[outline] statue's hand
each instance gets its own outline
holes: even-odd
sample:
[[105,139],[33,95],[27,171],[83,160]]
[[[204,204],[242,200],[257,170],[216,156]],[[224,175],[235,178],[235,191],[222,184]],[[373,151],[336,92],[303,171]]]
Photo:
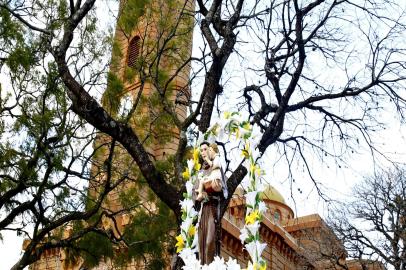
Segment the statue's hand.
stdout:
[[205,157],[204,160],[211,168],[211,163],[212,163],[209,157]]
[[222,188],[221,183],[219,179],[213,179],[211,182],[211,186],[213,190],[217,192],[221,191]]

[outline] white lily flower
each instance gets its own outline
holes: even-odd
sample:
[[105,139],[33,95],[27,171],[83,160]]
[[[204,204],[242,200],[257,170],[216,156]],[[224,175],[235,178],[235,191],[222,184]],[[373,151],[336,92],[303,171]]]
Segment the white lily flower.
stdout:
[[262,136],[262,134],[260,130],[260,127],[256,124],[255,123],[252,127],[252,133],[250,138],[249,139],[252,149],[256,149],[259,143]]
[[240,231],[241,235],[240,233],[239,239],[241,240],[242,244],[244,244],[246,239],[249,237],[247,228],[246,227],[245,225]]
[[193,166],[194,168],[194,163],[193,159],[188,159],[187,162],[188,170],[190,175],[192,174]]
[[263,214],[267,211],[267,207],[265,203],[262,201],[260,201],[258,205],[258,211],[262,214]]
[[179,256],[185,261],[183,262],[187,262],[189,258],[195,257],[195,255],[191,249],[189,248],[184,248],[179,254]]
[[189,248],[184,248],[179,254],[179,255],[185,263],[185,266],[182,267],[183,270],[197,270],[201,269],[200,262],[196,257],[194,253],[194,251]]
[[182,208],[183,209],[184,209],[187,214],[194,205],[193,201],[190,199],[185,199],[180,203]]
[[209,269],[214,270],[222,270],[226,269],[225,263],[223,258],[221,258],[217,256],[216,256],[213,261],[209,266]]
[[256,235],[259,229],[260,225],[259,221],[255,221],[254,223],[246,225],[245,226],[247,230],[250,235]]
[[262,260],[261,255],[263,251],[264,253],[264,251],[267,246],[267,244],[266,243],[262,243],[259,241],[255,241],[255,244],[257,248],[258,256],[258,261],[261,261]]
[[[250,166],[250,160],[249,159],[245,159],[243,164],[244,166],[245,167],[246,167],[249,172]],[[247,174],[245,178],[248,178],[248,174]]]
[[210,133],[207,139],[205,140],[210,144],[215,143],[216,139],[216,135],[215,137],[214,135]]
[[256,241],[252,241],[252,242],[246,244],[245,247],[245,248],[249,254],[254,264],[255,263],[258,261],[258,257],[256,245]]
[[251,131],[244,128],[240,128],[240,136],[243,138],[245,134],[252,132]]
[[267,246],[267,244],[266,243],[262,243],[258,241],[256,241],[258,255],[261,256],[261,255]]
[[196,259],[190,259],[188,263],[187,263],[181,268],[184,270],[200,270],[201,268],[200,261]]
[[252,207],[254,207],[256,202],[256,197],[258,193],[258,191],[250,191],[252,192],[247,192],[245,195],[246,200],[246,204]]
[[189,217],[187,217],[182,223],[180,229],[181,227],[182,233],[183,235],[183,232],[186,232],[187,235],[187,231],[188,233],[190,227],[191,227],[193,223],[193,219]]
[[265,189],[265,185],[264,185],[262,180],[261,179],[257,179],[255,182],[255,187],[256,191],[261,192],[263,192]]
[[217,137],[217,141],[223,142],[225,137],[227,137],[224,135],[226,135],[224,131],[225,130],[220,130],[218,135]]
[[192,197],[193,189],[193,183],[191,181],[187,181],[185,185],[186,187],[186,191],[189,198]]
[[245,245],[245,247],[251,258],[254,263],[258,262],[263,251],[266,247],[267,245],[266,243],[262,243],[258,241],[253,241]]
[[196,208],[192,208],[192,210],[191,208],[188,214],[188,217],[192,218],[192,219],[198,215],[198,212],[194,209]]
[[228,262],[226,263],[227,265],[227,270],[241,270],[241,266],[239,265],[235,259],[229,258]]

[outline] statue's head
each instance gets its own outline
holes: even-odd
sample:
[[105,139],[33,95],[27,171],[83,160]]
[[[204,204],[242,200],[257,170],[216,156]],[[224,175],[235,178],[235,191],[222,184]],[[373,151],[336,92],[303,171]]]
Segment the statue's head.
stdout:
[[217,156],[215,155],[219,153],[219,149],[217,144],[215,143],[211,143],[213,144],[210,144],[208,151],[209,157],[211,160],[215,158],[213,157]]
[[200,145],[200,155],[202,159],[201,164],[202,162],[202,168],[205,170],[209,168],[209,166],[205,160],[207,157],[211,157],[209,155],[209,151],[210,145],[207,141],[203,141]]

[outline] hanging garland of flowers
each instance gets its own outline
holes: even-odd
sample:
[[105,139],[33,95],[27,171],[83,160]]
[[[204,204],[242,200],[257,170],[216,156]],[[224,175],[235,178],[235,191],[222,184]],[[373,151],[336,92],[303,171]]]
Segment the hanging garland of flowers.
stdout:
[[[241,155],[246,160],[245,165],[248,171],[248,186],[245,195],[246,209],[245,224],[241,230],[240,238],[251,259],[248,265],[248,270],[266,270],[266,262],[261,255],[267,244],[260,241],[259,230],[263,215],[266,210],[266,206],[258,194],[264,190],[262,182],[263,171],[257,162],[259,154],[256,148],[257,143],[253,134],[253,128],[248,121],[243,121],[240,114],[236,112],[226,112],[223,119],[210,127],[204,136],[200,136],[200,140],[221,141],[227,134],[228,140],[233,139],[241,143],[238,145],[243,145],[243,149],[240,149]],[[198,218],[198,214],[194,207],[192,196],[194,184],[198,181],[198,176],[201,166],[199,160],[199,139],[193,150],[193,159],[187,160],[187,166],[182,175],[186,182],[186,193],[183,194],[184,199],[180,202],[182,214],[182,222],[180,234],[176,237],[177,243],[176,242],[177,251],[185,263],[184,270],[209,269],[220,269],[237,270],[241,268],[235,260],[231,259],[226,263],[223,258],[216,257],[210,265],[201,266],[195,255],[198,249],[197,245],[198,233],[194,224]]]

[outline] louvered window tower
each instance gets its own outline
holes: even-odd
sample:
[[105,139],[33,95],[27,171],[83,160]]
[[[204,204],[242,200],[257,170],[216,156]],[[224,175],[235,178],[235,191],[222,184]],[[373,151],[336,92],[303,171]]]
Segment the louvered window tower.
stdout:
[[139,36],[135,36],[135,37],[131,39],[128,49],[128,54],[127,65],[130,67],[134,68],[136,64],[137,59],[140,53],[140,38]]

